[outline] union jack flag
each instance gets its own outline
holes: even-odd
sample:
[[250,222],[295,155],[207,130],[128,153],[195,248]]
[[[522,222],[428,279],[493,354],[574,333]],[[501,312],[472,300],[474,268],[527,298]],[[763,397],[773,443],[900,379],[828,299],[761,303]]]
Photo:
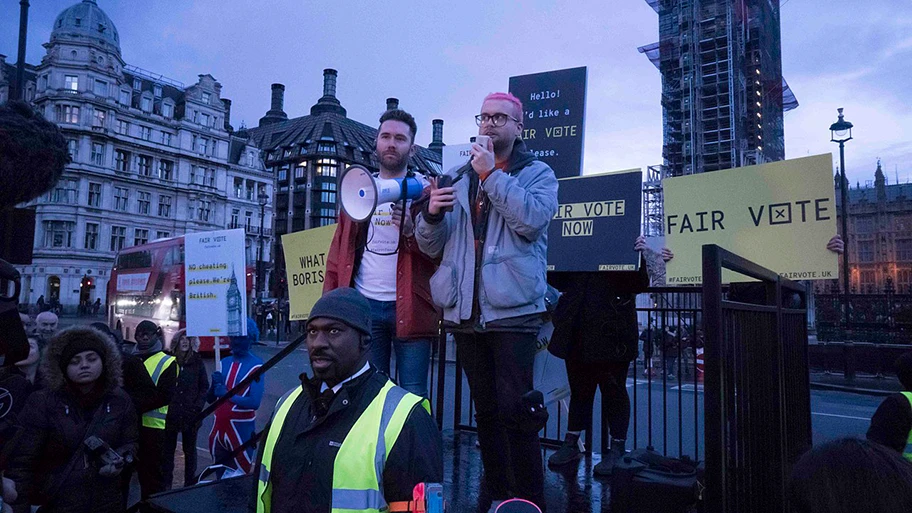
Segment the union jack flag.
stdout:
[[[228,452],[232,452],[252,436],[255,430],[256,410],[242,408],[229,401],[224,403],[216,409],[213,426],[209,436],[209,445],[210,453],[215,460],[217,446]],[[243,376],[239,377],[241,366],[241,362],[232,362],[226,379],[225,386],[229,390],[259,368],[262,365],[256,365],[250,368]],[[234,458],[235,468],[239,469],[246,473],[250,472],[253,462],[250,454],[245,450]],[[249,387],[237,395],[246,396],[249,392]]]

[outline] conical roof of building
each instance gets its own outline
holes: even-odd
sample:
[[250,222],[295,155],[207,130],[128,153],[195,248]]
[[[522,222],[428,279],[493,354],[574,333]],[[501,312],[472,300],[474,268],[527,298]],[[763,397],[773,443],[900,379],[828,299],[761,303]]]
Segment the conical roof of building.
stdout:
[[50,39],[51,43],[62,41],[78,41],[87,42],[94,41],[110,49],[120,55],[119,34],[114,24],[104,11],[98,6],[96,0],[84,0],[60,12],[55,20]]

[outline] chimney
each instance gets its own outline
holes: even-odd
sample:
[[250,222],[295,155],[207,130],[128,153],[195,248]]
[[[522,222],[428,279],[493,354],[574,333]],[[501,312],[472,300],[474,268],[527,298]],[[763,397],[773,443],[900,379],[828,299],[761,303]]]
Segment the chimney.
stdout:
[[443,142],[443,127],[444,121],[441,119],[434,119],[432,122],[432,142],[428,145],[428,149],[436,152],[442,154],[442,150],[445,145]]
[[331,113],[338,114],[342,116],[346,116],[346,110],[342,107],[340,102],[336,97],[336,90],[337,78],[338,72],[334,69],[328,68],[323,70],[323,95],[316,104],[311,107],[311,115],[318,115],[324,113]]
[[259,125],[261,126],[273,123],[284,121],[289,118],[283,109],[284,103],[284,95],[285,87],[283,84],[275,83],[271,87],[271,107],[264,117],[260,118]]
[[224,129],[229,132],[233,132],[233,128],[230,124],[231,108],[232,103],[230,99],[222,98],[221,100],[223,104],[225,110],[224,123]]
[[399,100],[396,98],[391,97],[386,99],[386,111],[398,109],[399,107]]

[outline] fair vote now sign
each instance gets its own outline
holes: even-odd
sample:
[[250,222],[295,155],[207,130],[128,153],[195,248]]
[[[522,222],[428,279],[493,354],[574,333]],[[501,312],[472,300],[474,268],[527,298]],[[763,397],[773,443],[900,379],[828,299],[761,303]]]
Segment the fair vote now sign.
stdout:
[[[838,254],[825,249],[829,239],[836,234],[836,209],[830,154],[820,155],[739,168],[664,179],[664,228],[667,246],[675,255],[666,267],[668,284],[702,284],[702,245],[715,244],[792,280],[836,279],[838,272]],[[729,272],[723,274],[723,281],[747,281],[744,276]]]

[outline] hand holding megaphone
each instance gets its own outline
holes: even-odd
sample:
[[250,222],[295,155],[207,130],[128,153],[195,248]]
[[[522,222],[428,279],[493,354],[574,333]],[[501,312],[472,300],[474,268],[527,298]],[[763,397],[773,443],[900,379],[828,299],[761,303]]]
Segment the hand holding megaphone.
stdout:
[[340,202],[345,213],[355,221],[360,222],[370,219],[379,204],[386,203],[393,203],[403,200],[414,200],[421,196],[423,189],[421,182],[413,177],[386,179],[375,177],[364,167],[359,165],[353,165],[345,170],[340,180]]

